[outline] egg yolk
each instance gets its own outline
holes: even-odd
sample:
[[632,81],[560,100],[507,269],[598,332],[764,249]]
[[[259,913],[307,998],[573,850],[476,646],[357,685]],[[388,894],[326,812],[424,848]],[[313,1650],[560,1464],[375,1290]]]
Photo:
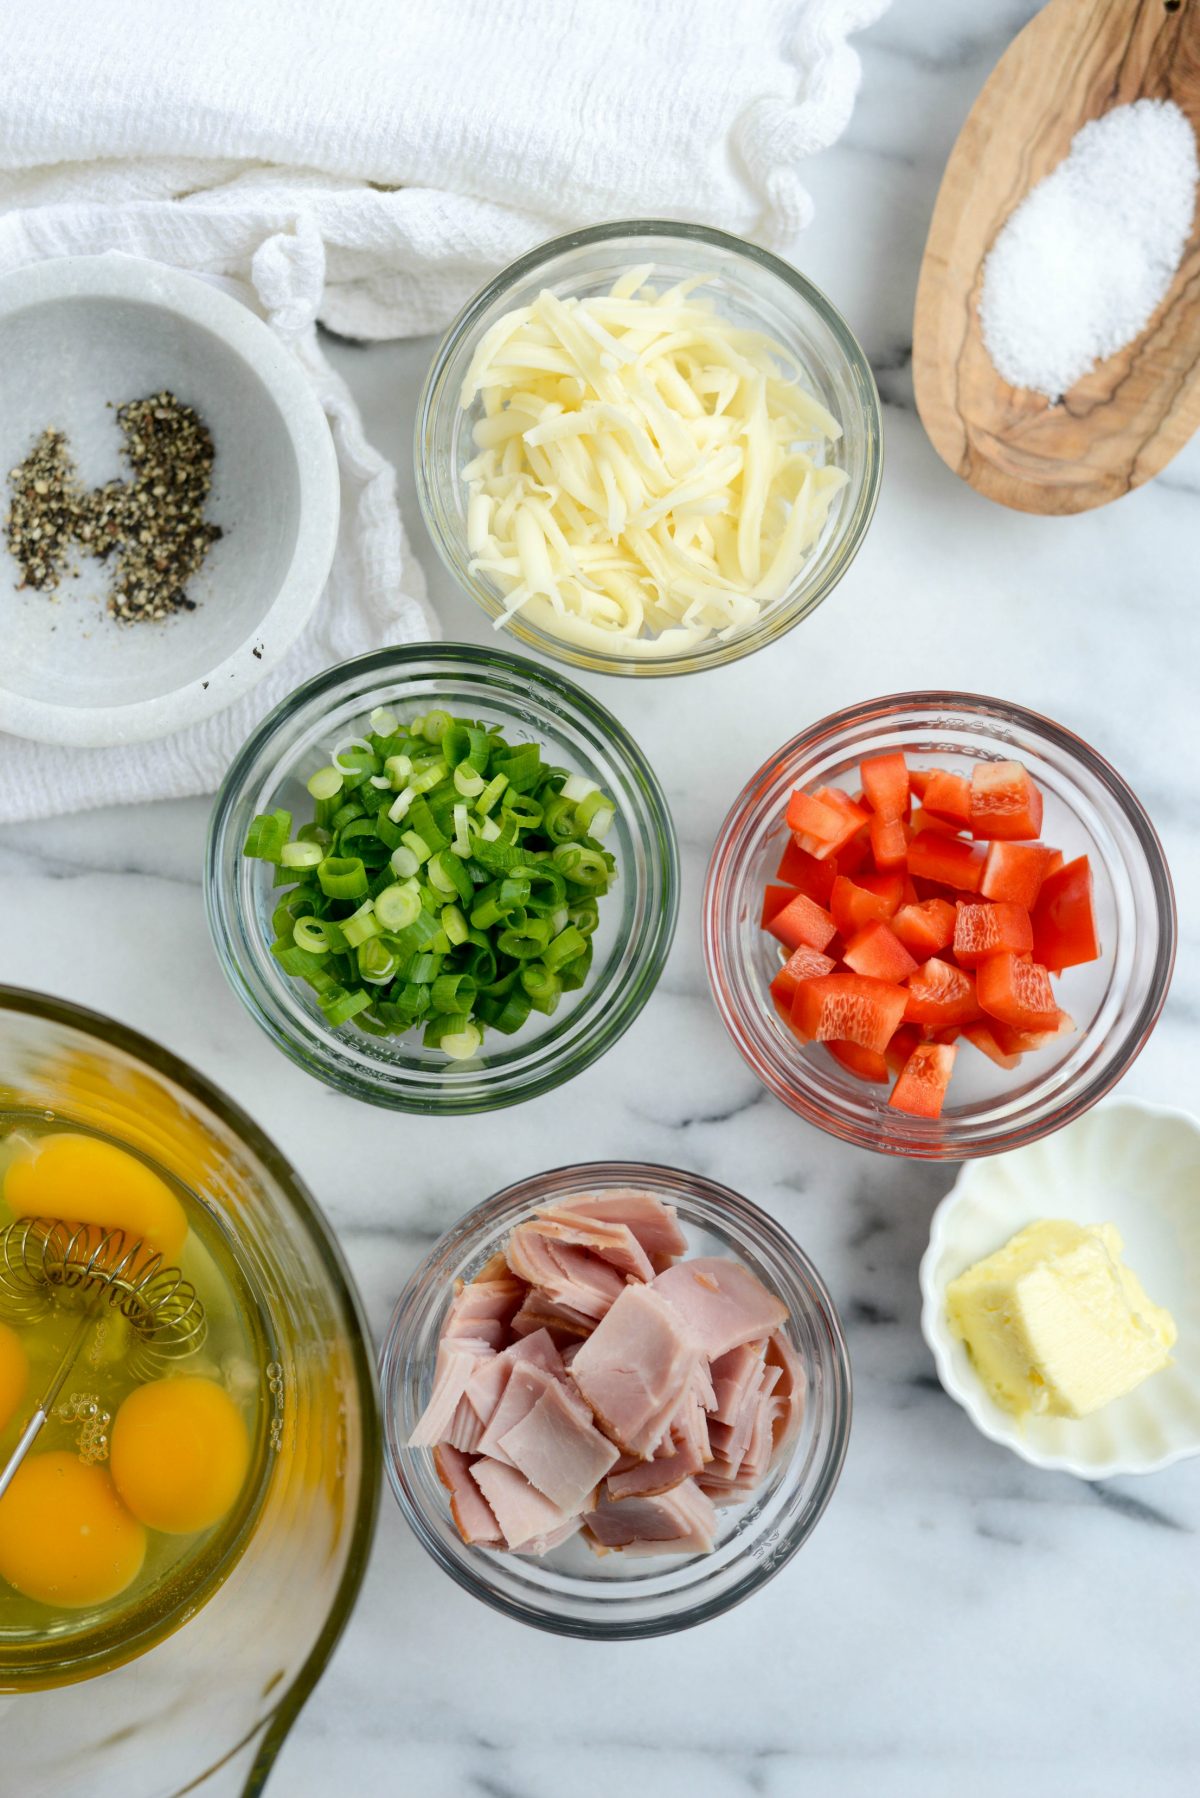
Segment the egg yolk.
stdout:
[[20,1337],[7,1325],[0,1321],[0,1434],[4,1431],[21,1404],[27,1386],[29,1370],[27,1357]]
[[241,1412],[223,1387],[204,1377],[186,1376],[154,1381],[137,1388],[123,1401],[112,1426],[110,1460],[113,1481],[125,1504],[146,1526],[165,1533],[189,1534],[210,1528],[232,1508],[244,1484],[250,1460],[250,1440]]
[[98,1465],[82,1463],[71,1451],[55,1451],[27,1457],[0,1502],[0,1576],[25,1596],[45,1604],[68,1609],[88,1608],[115,1598],[133,1583],[142,1567],[146,1550],[146,1530],[122,1505],[106,1471]]
[[177,1261],[187,1233],[187,1219],[179,1200],[159,1175],[139,1159],[113,1144],[75,1132],[58,1132],[38,1139],[12,1161],[5,1176],[4,1199],[15,1217],[42,1217],[118,1230],[154,1246],[168,1263]]

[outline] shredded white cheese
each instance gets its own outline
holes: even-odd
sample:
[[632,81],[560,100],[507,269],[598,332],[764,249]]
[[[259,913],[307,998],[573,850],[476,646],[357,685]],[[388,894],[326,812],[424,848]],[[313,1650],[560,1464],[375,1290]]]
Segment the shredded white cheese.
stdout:
[[606,295],[564,299],[548,290],[501,318],[482,337],[463,383],[461,405],[482,407],[473,432],[477,453],[462,472],[468,485],[467,532],[472,570],[491,579],[506,599],[499,627],[519,611],[541,629],[581,646],[637,657],[665,657],[745,630],[786,593],[821,536],[831,505],[848,476],[825,461],[827,446],[841,436],[840,424],[802,387],[787,351],[768,337],[725,320],[688,282],[655,292],[649,263],[627,271]]

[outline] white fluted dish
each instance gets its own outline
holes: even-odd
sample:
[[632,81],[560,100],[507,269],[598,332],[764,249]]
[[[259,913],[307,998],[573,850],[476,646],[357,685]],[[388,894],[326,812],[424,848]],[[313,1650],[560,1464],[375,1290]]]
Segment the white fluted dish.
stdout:
[[[929,1246],[921,1262],[922,1328],[942,1385],[983,1434],[1036,1466],[1091,1479],[1153,1472],[1200,1452],[1200,1122],[1185,1113],[1130,1098],[1108,1101],[1054,1135],[1012,1152],[967,1164],[933,1216]],[[1019,1422],[995,1404],[984,1388],[961,1341],[949,1329],[945,1299],[947,1282],[1039,1218],[1062,1218],[1084,1224],[1112,1222],[1125,1240],[1125,1259],[1154,1301],[1170,1309],[1179,1330],[1172,1364],[1125,1397],[1082,1420],[1035,1416]]]

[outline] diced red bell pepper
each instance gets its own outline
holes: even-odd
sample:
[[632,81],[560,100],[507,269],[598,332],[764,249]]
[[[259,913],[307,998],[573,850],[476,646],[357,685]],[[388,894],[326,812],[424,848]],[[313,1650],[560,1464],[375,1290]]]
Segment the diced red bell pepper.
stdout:
[[851,878],[857,878],[859,871],[867,865],[871,858],[871,842],[869,826],[861,829],[842,846],[836,857],[837,871]]
[[1010,1070],[1018,1066],[1021,1058],[1021,1051],[1007,1052],[1000,1044],[996,1032],[1005,1028],[994,1021],[990,1023],[981,1019],[964,1026],[962,1034],[974,1046],[1000,1067]]
[[949,820],[935,816],[922,807],[917,807],[909,820],[910,838],[926,831],[946,837],[955,838],[959,835],[959,827]]
[[773,918],[796,894],[796,889],[788,885],[769,883],[765,889],[761,920],[761,927],[766,929]]
[[909,775],[904,753],[896,751],[863,760],[859,770],[866,798],[878,819],[886,823],[901,820],[907,811],[909,790]]
[[1098,959],[1100,948],[1093,898],[1093,879],[1088,857],[1084,854],[1045,879],[1032,916],[1033,954],[1049,969],[1056,972]]
[[819,787],[812,796],[797,791],[788,805],[787,826],[796,833],[800,846],[821,861],[837,854],[869,821],[869,814],[840,789],[831,787]]
[[978,891],[984,866],[984,851],[968,842],[923,830],[909,845],[907,864],[910,875],[963,891]]
[[993,1019],[992,1031],[999,1046],[1008,1053],[1018,1055],[1039,1050],[1060,1037],[1074,1033],[1076,1026],[1071,1016],[1060,1008],[1054,1025],[1047,1029],[1035,1031],[1022,1030]]
[[770,992],[777,1009],[786,1022],[791,1023],[791,1011],[797,988],[802,981],[832,972],[837,964],[831,958],[807,946],[802,946],[791,954],[770,983]]
[[888,1101],[890,1107],[917,1117],[936,1118],[940,1116],[957,1052],[955,1046],[939,1043],[924,1043],[916,1046],[900,1074]]
[[956,959],[964,968],[975,968],[988,957],[1002,953],[1029,954],[1033,947],[1033,933],[1028,912],[1022,907],[1005,902],[987,903],[958,902],[953,948]]
[[1065,864],[1065,858],[1061,850],[1051,848],[1050,853],[1050,859],[1045,870],[1044,879],[1061,869]]
[[1052,853],[1044,844],[1000,841],[991,841],[987,849],[982,880],[979,891],[983,897],[996,902],[1010,902],[1031,911],[1049,868]]
[[851,1073],[864,1080],[878,1084],[887,1084],[890,1078],[888,1064],[881,1053],[852,1042],[828,1041],[824,1045],[832,1057]]
[[977,994],[980,1005],[990,1016],[1021,1030],[1035,1032],[1053,1029],[1057,1026],[1059,1008],[1056,1003],[1047,970],[1043,965],[1012,953],[994,955],[981,964],[977,977]]
[[889,917],[903,903],[907,884],[907,875],[897,872],[867,871],[854,876],[855,884],[884,901],[889,907]]
[[930,958],[906,982],[908,996],[904,1016],[905,1022],[941,1029],[964,1025],[980,1016],[975,979],[972,974],[938,958]]
[[904,988],[852,973],[835,973],[802,982],[797,991],[792,1012],[792,1027],[806,1040],[849,1041],[882,1053],[903,1017],[907,995]]
[[970,828],[976,839],[1032,840],[1037,838],[1041,828],[1043,809],[1042,795],[1025,768],[1017,761],[976,763],[972,771],[970,791]]
[[949,900],[938,897],[919,902],[902,905],[891,920],[891,928],[916,961],[921,962],[953,942],[957,913],[955,905]]
[[886,922],[875,920],[862,928],[845,944],[842,959],[854,972],[897,984],[902,982],[916,970],[917,962]]
[[923,809],[934,816],[950,822],[958,829],[966,828],[970,820],[970,784],[965,776],[934,768],[930,773],[922,799]]
[[796,789],[791,796],[785,815],[787,826],[794,834],[812,836],[823,842],[833,842],[842,829],[843,821],[840,810],[826,804],[801,789]]
[[962,1028],[958,1026],[950,1026],[936,1029],[930,1026],[921,1026],[921,1036],[923,1041],[945,1044],[955,1044],[962,1034]]
[[794,838],[789,838],[777,871],[777,880],[806,893],[820,905],[827,906],[837,868],[833,859],[821,861],[810,855],[797,844]]
[[903,1069],[913,1050],[922,1039],[918,1028],[914,1025],[902,1024],[892,1037],[884,1053],[887,1064],[892,1072],[898,1074]]
[[908,830],[902,821],[885,821],[873,817],[869,829],[870,852],[877,871],[887,872],[906,867],[907,850],[909,839]]
[[877,893],[865,884],[858,884],[840,873],[834,881],[829,908],[838,931],[842,937],[848,939],[874,920],[887,920],[897,908],[899,894],[888,891]]
[[797,892],[770,918],[766,928],[790,950],[805,945],[823,951],[836,932],[833,916],[805,894]]

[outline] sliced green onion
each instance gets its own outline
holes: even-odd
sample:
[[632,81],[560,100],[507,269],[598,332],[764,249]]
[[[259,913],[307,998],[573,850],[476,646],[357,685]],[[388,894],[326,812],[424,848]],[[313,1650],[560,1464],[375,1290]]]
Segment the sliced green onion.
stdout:
[[282,866],[292,868],[311,868],[316,866],[325,858],[323,848],[318,843],[298,840],[283,844],[279,859]]
[[575,926],[571,925],[550,942],[542,957],[548,970],[556,971],[587,949],[587,941]]
[[310,776],[306,784],[309,794],[316,800],[330,800],[342,791],[344,783],[343,774],[338,768],[328,765],[317,770]]
[[375,914],[373,901],[368,900],[359,909],[348,918],[342,921],[341,927],[346,943],[352,947],[358,947],[369,939],[380,935],[381,925]]
[[416,874],[420,865],[420,859],[402,840],[400,845],[393,849],[390,858],[390,864],[393,872],[403,880]]
[[374,913],[381,928],[388,933],[404,930],[414,924],[422,909],[420,889],[414,879],[400,884],[392,884],[376,895],[374,902]]
[[331,1029],[349,1024],[383,1039],[423,1025],[425,1042],[451,1058],[468,1059],[480,1051],[487,1027],[506,1035],[519,1031],[535,1009],[547,1016],[589,977],[599,902],[617,875],[616,859],[600,846],[616,815],[612,803],[591,778],[546,764],[536,743],[506,743],[498,728],[435,709],[403,726],[392,707],[375,708],[363,736],[345,737],[306,782],[314,814],[294,831],[289,812],[261,813],[248,828],[243,853],[272,865],[271,885],[287,890],[268,902],[273,936],[269,949],[282,974],[309,985]]
[[459,947],[468,942],[469,928],[465,915],[457,904],[449,904],[442,908],[440,916],[441,927],[452,947]]
[[248,831],[242,853],[244,857],[265,860],[278,864],[291,832],[292,817],[290,812],[281,809],[267,814],[261,814],[255,817]]
[[316,870],[318,881],[322,891],[328,898],[343,899],[360,899],[367,893],[369,882],[363,862],[359,857],[326,856]]
[[324,920],[307,918],[296,919],[293,931],[293,940],[297,947],[306,952],[317,955],[327,954],[331,948]]
[[484,792],[485,784],[483,777],[464,763],[454,768],[453,783],[456,791],[465,798],[476,798]]
[[371,1002],[370,994],[362,990],[350,991],[335,985],[317,999],[329,1025],[337,1027],[368,1007]]

